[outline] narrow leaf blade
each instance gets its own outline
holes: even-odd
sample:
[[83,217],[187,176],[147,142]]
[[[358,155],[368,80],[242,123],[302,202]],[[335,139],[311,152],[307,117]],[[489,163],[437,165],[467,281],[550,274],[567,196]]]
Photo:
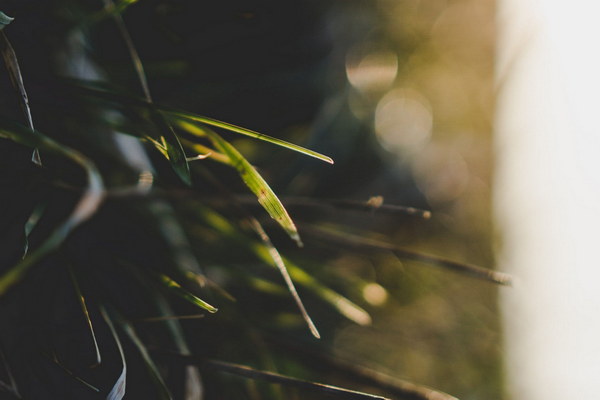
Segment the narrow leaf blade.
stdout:
[[181,287],[179,284],[169,277],[165,275],[161,275],[160,279],[163,284],[177,295],[182,298],[191,303],[211,313],[214,313],[218,311],[218,309],[196,296]]
[[121,342],[114,326],[108,314],[104,308],[100,306],[100,311],[106,323],[109,328],[117,346],[120,355],[122,366],[122,370],[119,376],[110,391],[105,400],[120,400],[124,397],[126,390],[127,365],[126,360]]
[[79,283],[71,265],[69,265],[68,268],[71,279],[83,314],[89,329],[91,338],[93,343],[95,354],[95,363],[91,366],[96,366],[101,364],[101,356],[94,329],[87,306],[85,298],[81,290]]
[[217,149],[222,153],[229,157],[231,164],[238,172],[244,182],[255,195],[259,202],[272,218],[276,220],[279,224],[294,241],[302,248],[302,243],[297,228],[282,203],[267,183],[251,164],[241,154],[237,149],[215,132],[209,129],[203,129],[179,119],[179,125],[184,129],[192,133],[207,135]]
[[326,162],[330,164],[334,163],[333,159],[327,156],[317,152],[289,142],[264,134],[245,128],[211,118],[188,112],[177,111],[164,109],[167,114],[177,118],[200,123],[207,126],[216,127],[247,136],[283,147],[303,154]]
[[172,396],[158,369],[158,368],[152,359],[145,345],[137,335],[132,325],[120,317],[117,321],[123,330],[139,351],[145,364],[146,364],[147,369],[156,385],[158,389],[158,395],[161,400],[172,400]]

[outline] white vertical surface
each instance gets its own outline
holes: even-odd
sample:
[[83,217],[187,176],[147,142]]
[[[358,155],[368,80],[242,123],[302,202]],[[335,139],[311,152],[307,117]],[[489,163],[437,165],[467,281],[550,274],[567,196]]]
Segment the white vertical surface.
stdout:
[[600,12],[600,3],[581,0],[499,0],[498,20],[499,38],[497,70],[500,89],[497,109],[495,207],[500,240],[499,267],[519,277],[515,288],[503,291],[507,358],[506,369],[512,400],[600,399],[600,232]]

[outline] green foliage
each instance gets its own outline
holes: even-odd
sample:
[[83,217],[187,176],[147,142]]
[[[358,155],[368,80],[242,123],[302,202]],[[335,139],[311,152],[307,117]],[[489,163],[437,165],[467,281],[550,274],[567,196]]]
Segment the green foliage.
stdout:
[[[176,78],[146,75],[145,66],[167,62],[196,66],[200,72],[216,47],[227,46],[227,31],[203,31],[205,48],[197,55],[193,36],[198,28],[192,3],[175,1],[105,1],[103,7],[95,2],[39,2],[30,9],[18,6],[19,18],[4,30],[13,19],[0,12],[3,62],[0,121],[0,150],[12,156],[0,168],[0,189],[7,200],[4,212],[6,254],[0,266],[0,357],[0,390],[18,398],[102,398],[117,400],[122,398],[197,399],[227,398],[233,393],[250,398],[295,398],[294,392],[358,399],[380,399],[384,397],[315,382],[331,378],[313,371],[318,364],[329,366],[352,385],[354,378],[364,383],[358,388],[415,399],[452,399],[449,395],[342,363],[330,354],[333,331],[347,320],[363,327],[372,323],[374,307],[359,293],[367,284],[363,277],[339,273],[328,266],[343,245],[361,249],[363,255],[387,251],[499,283],[508,284],[508,278],[468,265],[406,252],[370,239],[366,226],[359,236],[350,236],[343,226],[324,236],[320,221],[311,221],[311,212],[293,218],[271,183],[296,170],[294,154],[333,164],[333,158],[297,144],[194,112],[213,108],[231,84],[214,84],[215,76],[178,75],[179,68],[167,71]],[[313,198],[308,207],[400,214],[408,218],[429,218],[429,212],[397,206]],[[327,251],[301,244],[298,220],[307,220],[305,234],[329,246]],[[255,14],[213,5],[226,21],[235,14],[240,27]],[[284,390],[224,378],[222,373],[284,385]],[[15,30],[16,51],[9,40],[22,17],[32,18],[31,35]],[[198,99],[185,110],[180,106],[191,90]],[[173,13],[185,21],[182,25],[165,25]],[[243,71],[245,59],[233,55],[237,71]],[[322,355],[305,364],[299,360],[314,352]],[[303,343],[299,358],[290,344]],[[281,126],[300,125],[281,116]],[[294,137],[299,140],[321,145],[315,138]],[[129,85],[141,88],[142,95],[132,94]],[[236,110],[221,102],[225,115]],[[279,78],[269,77],[266,82],[275,87]],[[308,165],[324,171],[329,165]],[[266,75],[278,76],[278,66]],[[249,86],[254,74],[242,80]],[[274,152],[261,158],[260,151]]]

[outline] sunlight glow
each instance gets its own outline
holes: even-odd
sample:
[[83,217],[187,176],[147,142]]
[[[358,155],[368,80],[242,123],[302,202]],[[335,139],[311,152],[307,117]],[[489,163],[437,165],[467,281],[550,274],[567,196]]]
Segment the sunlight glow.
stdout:
[[500,49],[497,67],[501,94],[499,99],[496,148],[498,155],[495,195],[497,220],[502,234],[501,269],[512,272],[522,281],[514,289],[503,292],[503,306],[506,319],[507,370],[512,398],[518,400],[592,399],[598,397],[596,381],[600,366],[600,291],[596,288],[600,275],[600,264],[597,253],[600,223],[600,125],[597,118],[600,87],[600,56],[596,50],[600,29],[597,19],[599,5],[582,0],[572,1],[502,0],[499,14]]

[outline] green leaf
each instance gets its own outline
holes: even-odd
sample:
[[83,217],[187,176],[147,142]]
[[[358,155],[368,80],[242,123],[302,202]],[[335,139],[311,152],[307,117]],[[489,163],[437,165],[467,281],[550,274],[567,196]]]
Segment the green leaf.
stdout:
[[153,108],[150,110],[152,119],[161,133],[158,139],[161,141],[165,150],[163,153],[170,162],[172,167],[182,181],[189,186],[191,185],[191,179],[188,161],[181,143],[172,126],[160,112]]
[[175,294],[193,304],[210,312],[210,313],[214,313],[218,311],[218,309],[184,289],[179,284],[169,277],[165,275],[160,275],[160,279],[163,284],[174,292]]
[[281,202],[267,183],[251,164],[241,154],[237,149],[212,130],[205,128],[201,128],[181,119],[178,122],[179,126],[191,133],[198,135],[206,135],[212,141],[214,146],[222,153],[229,157],[232,166],[237,169],[243,181],[256,196],[259,202],[272,218],[276,220],[280,225],[297,244],[302,248],[302,243],[296,226]]
[[101,204],[105,194],[102,178],[99,172],[93,163],[79,152],[61,144],[38,132],[18,124],[0,119],[0,137],[10,139],[18,143],[64,156],[78,164],[85,170],[87,177],[87,185],[79,201],[67,219],[55,229],[45,241],[34,251],[6,272],[0,276],[0,295],[4,294],[8,289],[20,281],[26,272],[46,255],[57,249],[74,229],[93,215]]
[[[332,164],[335,162],[329,157],[317,152],[289,142],[241,127],[189,112],[175,109],[165,106],[155,105],[157,109],[176,121],[184,119],[185,120],[206,126],[216,127],[271,143]],[[94,98],[121,105],[126,105],[146,108],[152,105],[145,99],[131,95],[118,90],[103,83],[91,81],[69,79],[67,82],[73,87]]]
[[274,144],[306,155],[324,161],[333,165],[334,161],[329,157],[317,152],[289,142],[264,134],[218,120],[187,112],[168,110],[163,108],[164,112],[179,119],[184,119],[200,123],[204,125],[220,128]]
[[1,30],[6,26],[11,23],[14,19],[14,18],[8,16],[2,12],[0,10],[0,30]]
[[[169,121],[154,107],[145,71],[137,50],[120,13],[128,6],[137,2],[137,0],[121,0],[117,6],[112,0],[104,0],[105,6],[105,10],[109,12],[116,11],[112,16],[127,48],[135,71],[144,95],[152,119],[161,134],[157,139],[163,144],[159,149],[167,159],[169,159],[173,168],[182,181],[189,186],[191,186],[191,179],[189,167],[185,153],[182,146]],[[156,140],[151,141],[156,145]]]
[[284,261],[279,252],[272,243],[269,237],[259,222],[254,217],[248,220],[253,230],[258,234],[261,239],[263,247],[268,253],[270,263],[278,269],[284,280],[288,289],[310,330],[314,337],[319,338],[321,337],[315,325],[307,311],[298,293],[287,269]]

